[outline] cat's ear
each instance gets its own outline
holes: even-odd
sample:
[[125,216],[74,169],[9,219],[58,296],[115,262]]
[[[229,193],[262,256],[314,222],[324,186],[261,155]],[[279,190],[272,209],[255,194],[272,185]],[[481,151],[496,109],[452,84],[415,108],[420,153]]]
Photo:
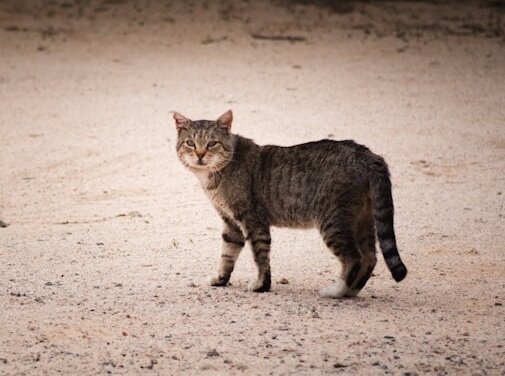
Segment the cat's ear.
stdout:
[[229,110],[226,112],[217,119],[216,122],[221,128],[228,130],[232,129],[231,128],[232,123],[233,119],[233,115],[231,110]]
[[190,120],[184,116],[177,112],[173,112],[173,117],[175,121],[176,127],[178,131],[182,129],[188,129],[190,122]]

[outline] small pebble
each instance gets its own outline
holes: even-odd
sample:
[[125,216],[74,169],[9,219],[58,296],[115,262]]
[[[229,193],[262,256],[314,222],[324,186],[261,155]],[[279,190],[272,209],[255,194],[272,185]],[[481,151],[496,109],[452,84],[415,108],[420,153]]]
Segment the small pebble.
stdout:
[[219,357],[220,355],[216,349],[213,349],[207,352],[207,357]]

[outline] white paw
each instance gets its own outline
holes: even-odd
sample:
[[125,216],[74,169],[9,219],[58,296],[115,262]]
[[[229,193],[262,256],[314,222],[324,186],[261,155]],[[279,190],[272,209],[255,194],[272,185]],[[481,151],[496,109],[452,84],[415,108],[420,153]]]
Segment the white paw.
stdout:
[[253,292],[255,291],[262,286],[262,282],[257,280],[255,281],[253,281],[249,282],[248,286],[248,290],[249,292]]
[[213,276],[209,278],[209,282],[210,286],[215,286],[217,283],[219,279],[218,278],[218,277]]
[[346,284],[341,278],[337,279],[335,283],[331,285],[320,290],[320,294],[322,297],[329,298],[337,299],[338,298],[342,298],[346,295],[349,290],[349,289]]
[[248,283],[247,291],[250,292],[254,291],[255,283],[254,281]]
[[255,282],[249,285],[249,291],[261,293],[269,291],[271,286],[270,279],[265,280],[263,277],[262,279],[258,280]]

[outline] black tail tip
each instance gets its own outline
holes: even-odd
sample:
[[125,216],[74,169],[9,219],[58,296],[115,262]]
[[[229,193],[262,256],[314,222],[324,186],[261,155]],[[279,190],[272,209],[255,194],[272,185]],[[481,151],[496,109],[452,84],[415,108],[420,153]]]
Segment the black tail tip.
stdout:
[[404,264],[400,264],[396,266],[391,270],[391,272],[393,277],[396,282],[400,282],[401,281],[406,277],[407,273],[407,269]]

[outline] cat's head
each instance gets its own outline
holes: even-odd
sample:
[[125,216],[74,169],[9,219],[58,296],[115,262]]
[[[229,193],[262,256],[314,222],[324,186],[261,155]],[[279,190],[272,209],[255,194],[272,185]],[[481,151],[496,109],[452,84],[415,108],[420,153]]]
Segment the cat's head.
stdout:
[[235,139],[234,135],[230,133],[233,117],[231,109],[214,121],[206,120],[193,121],[176,112],[173,115],[178,135],[176,147],[178,156],[182,163],[191,170],[199,170],[213,172],[219,171],[223,168],[232,160],[235,143]]

